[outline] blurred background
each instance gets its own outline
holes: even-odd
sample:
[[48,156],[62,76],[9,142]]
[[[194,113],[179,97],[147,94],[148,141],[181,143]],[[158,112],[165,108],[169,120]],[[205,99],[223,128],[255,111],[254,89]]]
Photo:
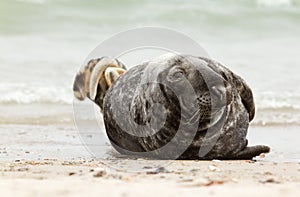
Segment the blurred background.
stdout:
[[253,89],[257,106],[257,116],[252,124],[258,126],[299,125],[300,118],[300,0],[213,0],[208,1],[194,0],[107,0],[0,0],[0,108],[0,122],[3,132],[9,133],[10,128],[19,129],[21,133],[26,127],[30,127],[31,131],[35,130],[47,129],[50,124],[56,128],[74,128],[72,105],[73,100],[72,85],[74,77],[87,55],[101,42],[116,33],[133,28],[147,26],[167,27],[184,33],[200,43],[209,53],[212,58],[223,63],[246,80]]

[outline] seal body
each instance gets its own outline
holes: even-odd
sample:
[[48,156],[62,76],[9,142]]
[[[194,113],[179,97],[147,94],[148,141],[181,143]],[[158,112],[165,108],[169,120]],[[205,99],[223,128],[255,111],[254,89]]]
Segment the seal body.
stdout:
[[110,142],[119,153],[161,159],[249,159],[265,152],[269,152],[269,147],[261,145],[251,147],[247,147],[247,141],[246,137],[249,123],[253,118],[255,113],[255,107],[251,90],[244,80],[219,63],[209,59],[185,55],[172,55],[147,62],[132,68],[119,77],[107,91],[104,98],[103,113],[106,131]]

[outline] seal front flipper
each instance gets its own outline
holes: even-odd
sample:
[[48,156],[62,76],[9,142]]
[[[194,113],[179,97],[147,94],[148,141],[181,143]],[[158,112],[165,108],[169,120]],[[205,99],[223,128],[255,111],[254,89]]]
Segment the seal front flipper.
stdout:
[[254,157],[258,156],[262,153],[266,153],[270,152],[270,147],[263,145],[255,145],[257,146],[253,146],[247,147],[245,148],[236,155],[233,159],[242,159],[240,160],[247,159],[252,159]]

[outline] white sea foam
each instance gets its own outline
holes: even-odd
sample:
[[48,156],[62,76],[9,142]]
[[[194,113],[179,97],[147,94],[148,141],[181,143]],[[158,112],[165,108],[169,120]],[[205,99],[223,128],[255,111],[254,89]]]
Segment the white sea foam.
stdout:
[[[48,86],[21,84],[0,84],[0,107],[1,109],[0,124],[12,123],[19,124],[38,124],[69,123],[73,123],[74,120],[72,111],[73,96],[71,87]],[[294,92],[283,92],[279,94],[274,92],[264,92],[255,96],[256,109],[256,115],[252,125],[271,125],[294,124],[300,124],[300,93]],[[90,121],[95,119],[95,116],[88,118],[85,112],[79,115],[79,119],[83,121]]]
[[257,0],[257,4],[260,6],[274,7],[281,6],[288,6],[292,5],[292,1],[290,0]]
[[263,110],[273,109],[274,110],[289,110],[287,109],[294,110],[300,110],[300,92],[277,92],[279,93],[271,92],[265,92],[257,95],[255,100],[258,109]]
[[42,4],[46,2],[46,0],[17,0],[20,2],[30,3],[37,4]]
[[0,100],[0,104],[20,104],[43,103],[55,103],[68,104],[72,104],[73,99],[72,94],[72,90],[71,88],[55,86],[48,85],[46,86],[41,86],[25,84],[0,84],[0,93],[1,91]]

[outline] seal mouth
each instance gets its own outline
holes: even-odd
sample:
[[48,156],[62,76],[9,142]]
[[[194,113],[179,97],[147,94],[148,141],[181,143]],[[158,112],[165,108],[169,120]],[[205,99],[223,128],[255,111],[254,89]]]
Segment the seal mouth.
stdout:
[[223,115],[225,111],[226,106],[223,106],[223,107],[212,109],[212,111],[210,115],[202,119],[201,118],[201,109],[198,109],[189,120],[190,123],[197,121],[199,121],[199,123],[200,125],[203,124],[203,127],[200,126],[199,128],[201,130],[207,129],[208,128],[214,125],[219,122]]
[[222,118],[223,114],[225,111],[226,106],[223,106],[223,107],[215,109],[212,109],[213,112],[211,114],[210,121],[210,125],[214,125]]

